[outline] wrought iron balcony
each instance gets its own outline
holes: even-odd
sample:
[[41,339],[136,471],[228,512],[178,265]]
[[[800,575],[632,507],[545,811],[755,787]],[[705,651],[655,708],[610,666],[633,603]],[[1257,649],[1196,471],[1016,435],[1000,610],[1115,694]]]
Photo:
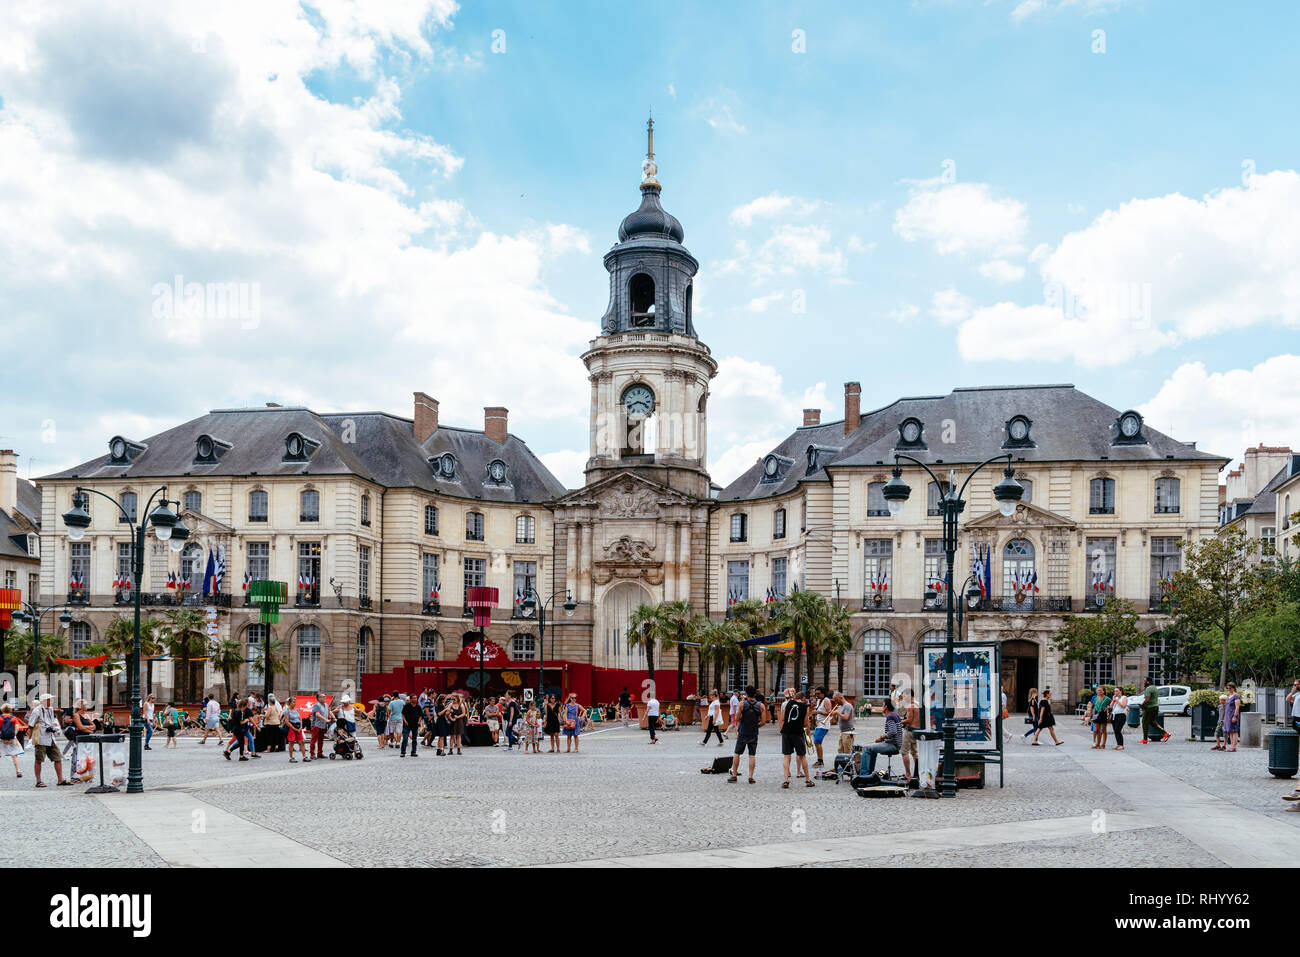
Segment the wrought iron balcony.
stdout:
[[76,589],[68,591],[67,596],[66,603],[72,605],[88,605],[90,601],[88,589]]
[[441,607],[439,601],[424,601],[422,608],[422,613],[426,615],[437,616],[441,616]]
[[1072,598],[1068,596],[1049,596],[1024,592],[1007,595],[999,595],[983,598],[973,605],[966,603],[967,612],[998,612],[1024,614],[1031,613],[1069,613],[1072,609]]
[[301,607],[319,607],[320,603],[320,599],[319,588],[305,589],[297,593],[296,606]]
[[876,594],[870,594],[863,599],[861,611],[868,612],[893,611],[893,601],[891,596]]
[[363,596],[358,599],[359,608],[367,610],[372,609],[372,599],[368,596]]

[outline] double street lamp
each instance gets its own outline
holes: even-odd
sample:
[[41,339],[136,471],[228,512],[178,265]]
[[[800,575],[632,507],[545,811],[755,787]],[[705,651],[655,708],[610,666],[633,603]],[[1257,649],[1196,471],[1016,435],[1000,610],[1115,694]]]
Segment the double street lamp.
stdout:
[[537,610],[539,635],[538,642],[538,652],[539,658],[537,702],[540,708],[542,702],[544,683],[544,665],[545,659],[544,648],[546,608],[553,605],[556,598],[561,595],[566,596],[562,606],[566,617],[572,617],[577,606],[570,593],[567,589],[558,590],[543,602],[535,589],[530,587],[522,602],[522,608],[527,611]]
[[[130,669],[131,721],[127,784],[127,793],[141,793],[143,789],[143,724],[140,679],[141,635],[141,586],[144,568],[144,550],[148,525],[152,525],[157,539],[167,543],[172,551],[181,552],[190,533],[179,517],[167,506],[180,503],[165,498],[167,489],[165,485],[154,490],[145,505],[143,518],[139,521],[119,502],[111,496],[93,489],[76,486],[72,509],[62,515],[71,541],[80,541],[91,524],[91,517],[86,507],[90,503],[86,493],[96,494],[113,503],[122,514],[122,521],[131,527],[134,540],[132,560],[133,578],[134,629]],[[155,496],[159,496],[159,505],[150,512]]]
[[[1007,517],[1012,515],[1024,493],[1023,487],[1015,479],[1011,453],[995,456],[976,466],[956,490],[956,471],[951,469],[948,482],[943,483],[923,461],[906,454],[897,452],[891,478],[882,489],[891,516],[899,517],[912,490],[903,479],[899,461],[906,460],[922,467],[930,476],[940,491],[939,510],[943,520],[942,542],[946,557],[947,572],[944,580],[951,586],[957,545],[958,517],[966,506],[962,497],[972,477],[986,465],[1005,459],[1007,463],[1002,480],[992,490],[1000,514]],[[943,759],[939,793],[944,797],[956,797],[955,762],[955,698],[953,685],[955,608],[952,587],[947,587],[946,611],[947,615],[944,676]]]

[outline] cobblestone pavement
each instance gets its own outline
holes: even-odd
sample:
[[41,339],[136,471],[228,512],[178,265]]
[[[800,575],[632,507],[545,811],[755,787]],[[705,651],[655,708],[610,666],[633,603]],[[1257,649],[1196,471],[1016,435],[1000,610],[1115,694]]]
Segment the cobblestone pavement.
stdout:
[[[1021,745],[1010,721],[1005,789],[997,788],[995,767],[986,790],[963,790],[955,801],[917,800],[867,801],[827,780],[808,790],[799,779],[782,791],[778,736],[766,728],[759,749],[757,784],[728,784],[723,775],[702,775],[699,768],[731,748],[700,747],[697,728],[665,733],[656,747],[637,729],[603,728],[584,736],[580,754],[525,754],[497,749],[466,749],[462,756],[439,757],[423,747],[417,759],[375,750],[373,739],[362,738],[365,760],[290,764],[283,753],[244,763],[221,760],[218,745],[183,738],[177,750],[146,753],[146,788],[187,794],[196,809],[215,807],[351,865],[531,864],[633,856],[878,834],[884,843],[895,833],[1121,812],[1144,811],[1105,786],[1105,763],[1089,772],[1071,756],[1090,744],[1085,728],[1064,716],[1059,729],[1067,742],[1063,747]],[[2,865],[41,863],[158,865],[148,832],[128,829],[102,802],[138,800],[123,794],[89,798],[82,787],[34,790],[29,757],[19,782],[7,763],[0,768],[0,809],[19,827],[6,828],[0,843]],[[1173,741],[1098,755],[1102,762],[1139,761],[1242,808],[1300,828],[1300,814],[1286,814],[1280,796],[1296,785],[1267,775],[1267,751],[1257,748],[1226,755],[1186,741],[1187,720],[1169,719]],[[1127,853],[1158,846],[1178,863],[1214,865],[1214,856],[1155,820],[1151,827],[1114,834],[1082,833],[1067,840],[1022,842],[949,854],[927,853],[871,858],[871,864],[983,864],[1073,866],[1091,862],[1094,850]],[[858,739],[879,734],[877,718]]]

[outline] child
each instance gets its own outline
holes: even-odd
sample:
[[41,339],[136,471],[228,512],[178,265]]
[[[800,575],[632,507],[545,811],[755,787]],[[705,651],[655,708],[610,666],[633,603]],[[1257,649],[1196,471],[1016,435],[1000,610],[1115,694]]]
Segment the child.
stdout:
[[163,720],[164,726],[167,732],[167,742],[165,747],[173,749],[177,747],[176,735],[180,722],[179,714],[173,702],[168,702],[164,713]]
[[525,734],[525,753],[531,748],[533,753],[540,753],[540,742],[542,735],[542,723],[540,714],[534,704],[530,704],[524,720]]
[[1225,712],[1228,696],[1222,693],[1219,697],[1217,713],[1217,722],[1215,730],[1215,735],[1216,743],[1212,750],[1226,750],[1227,738],[1224,725]]

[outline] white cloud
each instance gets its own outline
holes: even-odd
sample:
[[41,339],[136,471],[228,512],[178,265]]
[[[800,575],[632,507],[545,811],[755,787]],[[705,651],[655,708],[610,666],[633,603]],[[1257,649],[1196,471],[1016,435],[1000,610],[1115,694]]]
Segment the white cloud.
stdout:
[[[1100,215],[1086,228],[1070,233],[1040,261],[1045,304],[1027,305],[1005,302],[977,310],[958,335],[964,359],[1013,359],[1074,358],[1085,366],[1117,364],[1182,342],[1271,322],[1300,327],[1300,234],[1294,226],[1300,219],[1300,174],[1288,170],[1254,175],[1247,186],[1222,189],[1197,200],[1177,194],[1133,200]],[[996,334],[999,327],[1019,330],[1012,340]]]
[[919,307],[913,304],[905,304],[890,311],[888,315],[892,319],[897,322],[907,322],[918,316],[920,311]]
[[[546,266],[560,255],[591,252],[587,237],[569,224],[544,224],[510,236],[487,231],[448,189],[465,160],[448,142],[405,128],[402,83],[422,66],[437,66],[455,7],[451,0],[372,4],[333,0],[301,7],[234,0],[218,4],[148,5],[122,18],[91,2],[80,5],[9,4],[0,9],[0,262],[0,301],[21,305],[0,311],[0,334],[18,354],[46,354],[50,341],[76,341],[79,349],[46,368],[49,381],[77,381],[76,390],[44,389],[6,404],[17,422],[55,421],[59,441],[43,451],[42,472],[98,454],[107,434],[150,429],[221,406],[295,400],[326,412],[339,406],[407,411],[413,389],[433,391],[442,401],[443,421],[479,423],[484,403],[510,404],[519,432],[538,421],[583,416],[588,399],[579,353],[594,329],[566,312],[546,288]],[[249,323],[208,315],[186,323],[155,317],[153,288],[177,277],[200,283],[240,283],[258,290],[259,313]],[[367,88],[359,98],[331,103],[310,91],[307,78],[342,68]],[[86,395],[101,398],[98,422],[82,415]],[[143,347],[164,336],[167,355]]]
[[783,300],[786,298],[786,293],[779,291],[751,299],[745,307],[747,311],[760,313],[765,312],[774,304]]
[[709,468],[713,480],[724,486],[733,480],[802,423],[802,408],[829,409],[826,382],[819,382],[798,393],[788,391],[782,376],[770,365],[734,356],[720,359],[718,375],[710,389],[708,446],[713,456]]
[[803,274],[813,274],[839,277],[845,272],[847,261],[843,251],[833,243],[830,230],[824,226],[783,224],[773,228],[771,235],[755,250],[749,242],[742,240],[735,243],[735,257],[717,264],[714,274],[747,273],[755,281],[767,281],[779,276],[795,276]]
[[537,456],[551,473],[569,489],[581,488],[585,483],[584,469],[589,457],[586,450],[561,450],[542,454]]
[[730,215],[730,222],[746,227],[751,226],[756,218],[772,218],[783,214],[804,215],[816,209],[818,204],[795,197],[782,195],[775,191],[765,196],[759,197],[734,209]]
[[1047,11],[1053,12],[1078,6],[1086,14],[1096,13],[1120,7],[1134,0],[1056,0],[1055,4],[1051,4],[1046,0],[1022,0],[1012,10],[1012,19],[1019,22]]
[[728,92],[720,96],[709,98],[699,103],[694,111],[712,128],[718,131],[736,134],[746,133],[746,128],[736,117],[732,107],[738,109],[735,95]]
[[1182,365],[1166,379],[1154,397],[1138,408],[1152,426],[1184,441],[1196,441],[1198,449],[1238,460],[1246,447],[1254,445],[1286,445],[1300,450],[1300,355],[1283,354],[1268,359],[1252,368],[1210,373],[1201,361]]
[[953,289],[947,289],[933,294],[930,313],[944,325],[952,325],[967,319],[971,313],[972,302],[968,297]]
[[1008,283],[1017,281],[1023,278],[1026,271],[1024,266],[1001,259],[984,262],[977,268],[980,274],[998,283]]
[[1019,21],[1025,19],[1043,10],[1045,6],[1044,0],[1023,0],[1012,10],[1012,19]]
[[677,99],[677,92],[675,88],[675,84],[671,83],[668,86],[668,92],[671,97],[675,100]]
[[1025,204],[1012,199],[995,197],[987,183],[962,183],[944,184],[936,179],[913,184],[906,204],[895,213],[894,230],[906,241],[931,241],[939,254],[991,253],[997,257],[1019,252],[1028,226]]

